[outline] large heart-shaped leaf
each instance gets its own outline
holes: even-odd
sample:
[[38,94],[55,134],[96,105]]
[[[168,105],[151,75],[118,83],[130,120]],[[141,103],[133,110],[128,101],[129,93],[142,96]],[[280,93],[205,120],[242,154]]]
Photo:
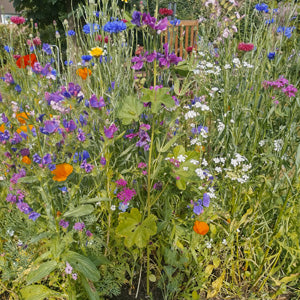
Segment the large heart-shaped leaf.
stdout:
[[138,121],[140,116],[144,109],[143,104],[135,97],[137,96],[127,96],[124,101],[118,113],[118,116],[121,120],[124,125],[128,125],[129,124],[134,120],[134,121]]
[[126,238],[125,239],[124,245],[129,248],[135,245],[140,248],[147,246],[148,242],[149,242],[150,236],[154,235],[157,231],[156,221],[157,217],[151,214],[142,222],[142,216],[137,208],[132,208],[130,213],[121,213],[119,216],[119,224],[116,230],[119,235]]

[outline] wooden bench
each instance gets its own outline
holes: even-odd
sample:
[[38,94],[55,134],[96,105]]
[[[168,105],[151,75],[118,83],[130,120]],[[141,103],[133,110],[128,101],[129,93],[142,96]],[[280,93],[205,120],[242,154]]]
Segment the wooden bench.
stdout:
[[176,55],[180,57],[187,58],[188,54],[186,50],[188,47],[192,47],[197,50],[198,34],[198,24],[199,24],[197,20],[181,20],[179,25],[175,26],[170,23],[166,31],[163,32],[161,38],[161,44],[168,43],[169,45],[169,53],[174,51]]

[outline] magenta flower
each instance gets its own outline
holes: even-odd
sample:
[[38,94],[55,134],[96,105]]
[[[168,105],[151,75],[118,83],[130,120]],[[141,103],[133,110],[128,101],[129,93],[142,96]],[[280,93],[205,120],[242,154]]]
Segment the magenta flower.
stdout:
[[104,125],[104,132],[105,136],[109,139],[111,139],[115,136],[113,136],[114,134],[118,129],[115,124],[111,124],[109,128],[106,128]]
[[157,53],[155,51],[152,53],[148,55],[148,51],[142,56],[141,54],[132,58],[131,62],[135,62],[136,64],[131,67],[131,68],[135,70],[139,70],[143,68],[144,64],[144,63],[148,62],[149,63],[153,62],[156,57],[157,57]]
[[159,58],[159,65],[160,67],[164,67],[169,68],[171,63],[177,65],[178,63],[178,62],[182,61],[182,59],[181,57],[177,57],[174,53],[169,54],[168,44],[166,42],[163,46],[164,50],[164,56]]
[[296,94],[298,90],[291,84],[290,85],[286,86],[288,87],[282,88],[282,92],[283,92],[289,97],[295,97],[295,92]]
[[117,194],[117,198],[122,201],[123,201],[124,204],[127,204],[136,194],[136,192],[133,188],[132,190],[128,188],[124,188],[121,192]]
[[74,224],[73,228],[76,230],[81,231],[85,228],[85,224],[82,222],[83,223],[78,222]]

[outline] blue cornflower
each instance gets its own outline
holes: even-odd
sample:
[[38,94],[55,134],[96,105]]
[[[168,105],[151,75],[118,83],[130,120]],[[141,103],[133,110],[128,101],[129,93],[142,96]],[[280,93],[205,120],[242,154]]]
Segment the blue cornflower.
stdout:
[[35,212],[31,212],[29,216],[29,220],[30,219],[34,221],[38,220],[36,219],[41,215],[39,213]]
[[16,85],[15,88],[15,90],[19,93],[21,93],[22,89],[21,89],[20,85]]
[[106,32],[113,33],[117,33],[126,30],[127,27],[125,23],[121,21],[111,21],[113,22],[108,22],[104,25],[103,30]]
[[14,49],[10,47],[6,45],[5,47],[4,45],[4,50],[8,53],[12,52],[13,50]]
[[33,161],[36,163],[40,164],[42,161],[41,157],[36,153],[33,155]]
[[56,165],[54,164],[50,164],[52,163],[48,164],[48,167],[50,171],[52,171],[56,169]]
[[295,26],[291,27],[289,27],[279,26],[277,29],[277,33],[284,33],[285,36],[289,38],[292,36],[292,33],[295,28]]
[[274,18],[273,18],[270,20],[265,21],[266,24],[269,25],[275,22]]
[[256,10],[262,12],[262,11],[267,13],[269,11],[268,9],[268,5],[264,3],[260,3],[262,4],[256,4],[255,7]]
[[46,43],[44,43],[42,49],[47,55],[51,55],[52,54],[52,50],[50,45]]
[[275,52],[269,52],[267,57],[268,57],[269,60],[273,60],[275,57]]
[[93,57],[90,55],[84,55],[80,58],[83,58],[81,59],[87,62],[90,61]]
[[175,19],[170,21],[170,24],[174,26],[176,26],[180,25],[181,20],[180,22],[180,20],[175,18]]
[[59,190],[63,192],[63,193],[68,192],[67,187],[62,187],[57,189],[59,189]]
[[74,30],[69,30],[68,33],[69,36],[74,36],[76,34]]
[[89,23],[83,26],[83,32],[86,34],[95,33],[93,32],[98,32],[100,28],[100,26],[99,25],[94,23],[92,24],[93,23]]
[[73,64],[73,61],[72,60],[68,61],[70,62],[66,61],[64,63],[67,67],[69,64],[69,66]]

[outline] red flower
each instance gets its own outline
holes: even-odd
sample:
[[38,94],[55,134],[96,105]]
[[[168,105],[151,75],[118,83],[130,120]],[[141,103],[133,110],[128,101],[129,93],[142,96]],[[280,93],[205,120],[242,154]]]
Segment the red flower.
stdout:
[[21,24],[25,23],[25,21],[26,21],[24,17],[20,16],[22,17],[16,16],[12,16],[10,20],[11,20],[11,22],[18,25]]
[[171,16],[173,15],[173,11],[172,9],[162,8],[160,9],[159,10],[159,14],[163,16]]
[[27,67],[25,66],[29,66],[33,67],[34,63],[38,61],[37,60],[36,55],[32,53],[33,54],[26,55],[19,58],[18,59],[16,62],[16,64],[19,68],[23,68],[23,69]]
[[193,51],[193,47],[187,47],[186,49],[187,53],[191,53]]
[[126,23],[129,22],[125,19],[121,19],[121,21],[124,23]]
[[254,45],[250,43],[245,43],[241,42],[240,44],[239,42],[238,49],[239,50],[247,52],[250,51],[254,49]]

